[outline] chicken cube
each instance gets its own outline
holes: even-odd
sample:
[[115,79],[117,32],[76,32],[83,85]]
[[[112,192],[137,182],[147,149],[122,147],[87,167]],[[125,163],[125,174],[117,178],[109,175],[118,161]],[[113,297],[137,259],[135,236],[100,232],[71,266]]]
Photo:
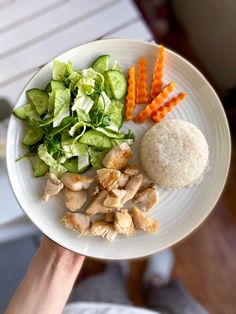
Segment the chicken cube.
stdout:
[[151,186],[143,190],[135,195],[134,199],[134,203],[140,203],[139,208],[140,206],[142,210],[149,211],[159,202],[159,193],[156,188],[155,185],[151,185]]
[[126,185],[129,180],[129,176],[127,174],[121,173],[118,184],[118,187],[122,188],[126,186]]
[[88,215],[92,216],[99,213],[100,214],[104,214],[115,211],[114,210],[114,208],[111,208],[104,206],[104,202],[108,194],[108,191],[104,190],[102,190],[96,197],[87,209],[86,212]]
[[126,193],[126,191],[125,190],[113,189],[107,196],[103,203],[104,206],[109,207],[116,208],[120,208],[122,204],[121,205],[122,199]]
[[115,216],[114,227],[117,232],[124,235],[129,236],[135,232],[134,226],[131,215],[129,213],[127,209],[123,209],[125,210],[115,212]]
[[128,144],[124,142],[118,146],[115,147],[108,152],[105,156],[103,160],[103,165],[107,168],[115,169],[119,170],[125,167],[129,158],[131,157],[132,153],[132,152]]
[[122,199],[123,204],[130,200],[132,200],[140,188],[142,184],[143,180],[143,175],[141,174],[137,174],[139,175],[134,175],[128,182],[125,189],[126,191],[126,193]]
[[105,168],[97,170],[97,179],[103,189],[111,190],[117,187],[119,182],[120,174],[121,174],[119,170]]
[[117,234],[117,232],[114,228],[113,224],[107,222],[101,221],[96,221],[94,222],[93,222],[91,227],[90,230],[91,235],[105,238],[111,242],[114,241],[115,238]]
[[78,210],[83,206],[87,199],[87,191],[85,190],[73,191],[69,189],[66,188],[65,191],[65,206],[70,210],[74,212]]
[[139,172],[138,167],[136,165],[132,164],[128,164],[125,169],[124,172],[124,174],[126,174],[130,176],[133,176],[138,174]]
[[159,222],[156,220],[152,218],[145,215],[145,213],[136,207],[132,209],[132,216],[135,228],[137,229],[141,229],[148,233],[153,233],[157,231],[159,226]]
[[62,189],[64,185],[63,184],[56,176],[55,174],[51,173],[46,173],[46,175],[45,175],[47,179],[42,198],[46,203],[50,197],[55,195],[59,193]]
[[67,188],[73,191],[85,190],[88,189],[92,182],[94,182],[94,179],[74,173],[73,173],[68,172],[64,173],[61,179],[61,180]]
[[67,228],[71,228],[74,230],[78,231],[83,235],[87,233],[89,229],[90,225],[90,220],[88,216],[84,214],[80,213],[72,213],[68,211],[66,213],[62,219],[62,220]]

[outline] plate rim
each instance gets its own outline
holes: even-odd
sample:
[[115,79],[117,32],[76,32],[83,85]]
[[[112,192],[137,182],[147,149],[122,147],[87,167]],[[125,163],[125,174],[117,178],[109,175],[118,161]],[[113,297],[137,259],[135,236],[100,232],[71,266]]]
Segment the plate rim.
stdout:
[[[225,161],[226,171],[219,190],[218,196],[214,202],[209,206],[209,210],[205,212],[197,223],[181,236],[170,242],[165,245],[162,245],[159,251],[177,244],[184,239],[190,236],[194,231],[198,229],[205,219],[208,217],[215,207],[219,200],[225,187],[229,172],[232,150],[232,143],[229,125],[228,122],[227,117],[220,99],[218,95],[210,83],[202,73],[191,63],[181,55],[170,49],[165,47],[165,50],[171,55],[177,58],[182,62],[185,63],[195,71],[207,85],[208,89],[210,89],[215,98],[218,102],[218,109],[220,109],[226,132],[227,138],[227,142],[226,142],[229,152],[227,161]],[[30,213],[22,206],[20,201],[14,188],[14,179],[10,164],[10,137],[11,135],[10,130],[11,124],[15,116],[12,114],[9,121],[7,134],[6,157],[7,170],[10,183],[12,190],[17,201],[23,211],[32,222],[42,233],[53,241],[65,248],[79,254],[97,259],[118,260],[124,259],[124,257],[114,256],[116,257],[105,256],[105,257],[90,253],[81,253],[80,250],[75,251],[69,244],[65,244],[49,235],[47,231],[40,224],[40,228],[33,220]],[[138,43],[150,46],[160,47],[160,45],[154,42],[148,42],[140,39],[124,38],[108,38],[89,42],[75,46],[70,49],[65,51],[51,59],[37,70],[26,83],[22,89],[12,110],[20,105],[19,101],[22,95],[26,90],[29,84],[38,73],[50,64],[53,60],[63,58],[63,56],[69,53],[73,53],[73,51],[81,47],[88,46],[109,41],[114,42]],[[152,249],[146,254],[128,253],[125,259],[134,259],[148,256],[155,253],[156,249]]]

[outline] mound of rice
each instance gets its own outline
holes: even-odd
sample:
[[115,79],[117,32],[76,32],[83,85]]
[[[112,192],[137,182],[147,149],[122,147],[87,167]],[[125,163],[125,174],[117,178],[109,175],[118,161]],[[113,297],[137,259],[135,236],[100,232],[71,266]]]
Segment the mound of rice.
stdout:
[[208,163],[209,152],[208,145],[204,136],[198,128],[189,122],[177,119],[172,119],[170,120],[164,120],[154,126],[146,132],[141,141],[140,148],[140,159],[143,167],[150,179],[159,186],[166,189],[174,189],[181,188],[195,184],[199,181],[204,172]]

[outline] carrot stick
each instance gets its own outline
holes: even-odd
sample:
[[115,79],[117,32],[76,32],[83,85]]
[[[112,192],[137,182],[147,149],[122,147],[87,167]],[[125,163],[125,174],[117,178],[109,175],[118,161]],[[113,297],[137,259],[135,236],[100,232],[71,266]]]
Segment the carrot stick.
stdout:
[[136,84],[135,71],[135,65],[132,65],[129,70],[128,75],[129,76],[128,80],[128,84],[126,100],[126,120],[130,120],[132,119],[132,115],[135,105],[136,98],[135,91]]
[[141,57],[139,60],[138,65],[137,81],[136,96],[136,104],[145,103],[147,103],[148,98],[147,97],[147,61],[145,57]]
[[156,98],[159,93],[161,92],[163,84],[163,77],[164,59],[164,48],[161,44],[160,48],[159,53],[155,67],[152,84],[151,88],[150,95],[152,99]]
[[161,121],[169,112],[173,110],[173,108],[179,104],[179,103],[188,95],[184,93],[180,93],[175,97],[174,97],[167,102],[156,111],[152,113],[151,117],[153,121],[157,123]]
[[164,100],[165,99],[167,98],[169,94],[173,91],[175,84],[172,80],[159,94],[151,103],[146,106],[144,110],[142,110],[134,120],[136,122],[140,122],[140,123],[144,122],[144,120],[151,116],[152,112],[157,111],[157,110],[161,105]]

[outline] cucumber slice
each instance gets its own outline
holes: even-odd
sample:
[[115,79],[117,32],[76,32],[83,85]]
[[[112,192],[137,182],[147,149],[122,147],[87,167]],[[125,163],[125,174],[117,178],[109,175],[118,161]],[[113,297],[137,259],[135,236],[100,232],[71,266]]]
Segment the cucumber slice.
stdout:
[[124,74],[117,70],[109,70],[105,72],[107,81],[114,98],[119,100],[119,99],[123,98],[126,92],[127,86],[126,78],[125,78]]
[[27,146],[35,144],[42,139],[44,134],[41,128],[28,128],[26,133],[23,139],[22,143]]
[[70,172],[74,173],[78,173],[78,158],[76,157],[72,157],[68,159],[63,163],[63,166]]
[[105,135],[102,133],[94,130],[90,130],[86,132],[83,135],[80,139],[80,143],[86,144],[91,146],[95,146],[95,147],[107,149],[107,148],[111,148],[112,146],[111,140]]
[[110,99],[113,99],[114,97],[109,84],[108,80],[105,78],[104,85],[104,89],[107,95]]
[[26,120],[28,118],[38,120],[40,120],[40,117],[34,107],[31,103],[27,103],[29,104],[26,104],[17,108],[13,111],[13,114],[18,118],[22,120]]
[[87,153],[80,156],[78,156],[78,172],[81,173],[87,170],[90,166],[89,155],[87,150]]
[[110,56],[108,55],[103,55],[101,56],[100,56],[96,59],[92,65],[93,70],[102,74],[106,71],[108,70],[110,62]]
[[39,89],[31,89],[26,92],[29,99],[30,99],[36,110],[39,115],[42,115],[46,113],[48,108],[48,96],[46,92]]
[[45,175],[45,173],[49,171],[49,167],[45,162],[40,159],[37,159],[36,163],[35,161],[34,170],[34,177],[40,177]]

